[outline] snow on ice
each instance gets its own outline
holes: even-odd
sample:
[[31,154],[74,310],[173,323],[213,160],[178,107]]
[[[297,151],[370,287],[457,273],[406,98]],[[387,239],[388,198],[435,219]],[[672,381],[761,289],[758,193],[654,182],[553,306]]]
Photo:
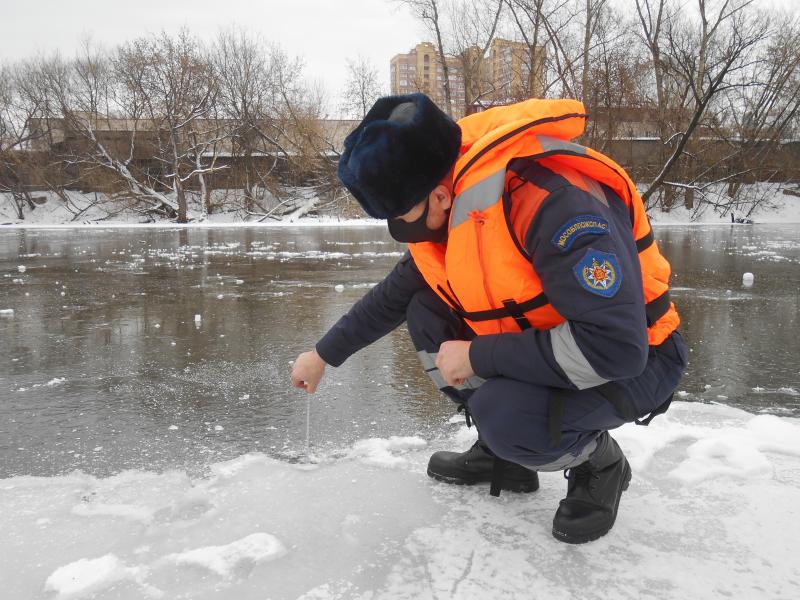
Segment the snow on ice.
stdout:
[[0,529],[3,533],[0,577],[7,600],[186,598],[279,599],[533,598],[566,599],[590,597],[675,599],[800,597],[800,564],[797,559],[800,536],[800,419],[755,415],[724,406],[676,402],[670,412],[648,427],[625,426],[615,433],[631,462],[635,478],[622,500],[618,522],[610,534],[591,544],[570,547],[551,538],[551,518],[566,487],[561,473],[541,473],[541,490],[525,495],[504,492],[500,498],[489,497],[487,487],[453,487],[430,480],[424,473],[430,451],[467,446],[476,434],[462,425],[443,423],[444,438],[431,440],[415,437],[364,440],[307,464],[289,464],[255,453],[212,465],[204,479],[176,471],[157,473],[131,470],[104,479],[77,472],[49,478],[23,476],[0,480]]
[[137,580],[142,574],[142,568],[136,568],[126,567],[114,554],[110,554],[94,559],[81,559],[57,569],[45,582],[45,589],[56,592],[58,598],[72,598],[100,591],[124,579],[130,579]]
[[254,533],[241,539],[222,546],[210,546],[168,555],[164,560],[179,565],[194,565],[205,568],[223,578],[228,579],[234,576],[235,570],[243,565],[250,566],[282,556],[286,551],[280,541],[270,534],[262,533]]

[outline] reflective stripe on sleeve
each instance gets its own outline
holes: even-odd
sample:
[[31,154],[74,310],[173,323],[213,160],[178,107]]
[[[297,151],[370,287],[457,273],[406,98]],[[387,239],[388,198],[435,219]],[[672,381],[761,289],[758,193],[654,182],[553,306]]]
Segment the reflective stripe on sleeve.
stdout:
[[600,385],[608,381],[597,374],[580,349],[574,338],[568,320],[549,330],[553,352],[556,361],[569,379],[578,389],[585,389]]

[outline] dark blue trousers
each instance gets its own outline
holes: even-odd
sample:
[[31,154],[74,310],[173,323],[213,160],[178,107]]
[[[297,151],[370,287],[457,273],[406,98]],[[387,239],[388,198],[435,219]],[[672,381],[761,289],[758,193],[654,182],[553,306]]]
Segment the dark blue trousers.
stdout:
[[[457,388],[446,385],[435,366],[436,355],[442,342],[452,340],[470,340],[476,335],[432,290],[424,290],[414,296],[407,310],[407,327],[423,366],[436,384],[451,399],[467,406],[483,440],[494,453],[501,458],[536,470],[549,471],[566,469],[585,462],[596,446],[595,440],[604,431],[618,427],[626,422],[609,401],[595,388],[580,390],[562,390],[563,408],[560,439],[555,442],[549,428],[550,388],[505,377],[487,379],[472,378]],[[659,346],[650,348],[647,365],[643,373],[637,377],[616,382],[634,403],[639,414],[644,415],[663,404],[677,388],[686,364],[687,351],[681,335],[676,331]]]

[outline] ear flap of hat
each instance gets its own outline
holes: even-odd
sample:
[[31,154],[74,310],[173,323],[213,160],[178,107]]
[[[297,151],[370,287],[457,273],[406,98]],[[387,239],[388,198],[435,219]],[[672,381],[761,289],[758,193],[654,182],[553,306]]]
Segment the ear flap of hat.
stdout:
[[457,124],[443,112],[424,94],[416,94],[382,97],[375,103],[359,126],[345,138],[344,150],[339,161],[337,173],[342,182],[370,216],[383,219],[392,218],[405,214],[428,195],[448,173],[458,156],[461,143],[461,131]]

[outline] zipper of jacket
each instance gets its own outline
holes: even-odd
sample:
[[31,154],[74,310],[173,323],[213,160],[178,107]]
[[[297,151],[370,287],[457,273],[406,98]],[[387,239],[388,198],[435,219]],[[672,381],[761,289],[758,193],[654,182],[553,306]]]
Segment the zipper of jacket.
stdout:
[[[478,258],[484,290],[491,309],[497,308],[494,298],[491,292],[487,277],[487,272],[485,264],[483,242],[482,230],[486,220],[485,214],[474,210],[470,215],[474,225],[478,252]],[[503,331],[502,321],[499,321],[500,332]]]

